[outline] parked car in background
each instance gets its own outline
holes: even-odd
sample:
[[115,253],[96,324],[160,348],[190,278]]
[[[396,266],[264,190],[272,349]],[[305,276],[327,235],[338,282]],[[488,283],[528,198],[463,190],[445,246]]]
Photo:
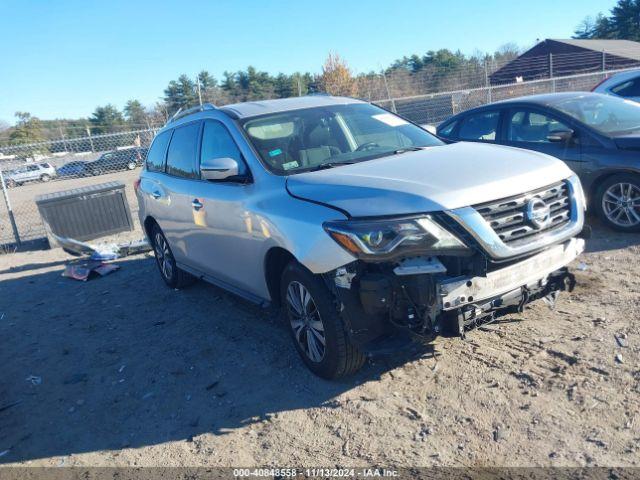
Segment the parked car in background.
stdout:
[[47,182],[57,176],[56,169],[50,164],[44,161],[43,163],[29,164],[23,166],[5,173],[5,181],[8,187],[17,186],[27,182],[38,181]]
[[376,106],[354,99],[326,96],[312,96],[234,104],[218,108],[208,105],[178,114],[155,137],[139,179],[135,184],[140,220],[153,247],[159,272],[168,287],[179,288],[199,277],[258,303],[281,305],[294,345],[306,365],[319,376],[334,378],[354,372],[364,363],[365,353],[389,346],[388,337],[400,331],[429,340],[448,328],[464,336],[464,330],[543,298],[552,303],[560,290],[571,289],[576,282],[566,266],[583,251],[584,196],[577,176],[563,163],[548,155],[496,146],[461,143],[448,146],[418,126]]
[[82,177],[90,175],[90,173],[87,167],[87,162],[81,161],[73,161],[65,164],[57,170],[58,176],[68,178],[78,177]]
[[96,160],[87,163],[86,167],[91,175],[100,175],[109,171],[132,170],[139,166],[141,166],[146,158],[148,148],[138,147],[133,147],[104,153]]
[[634,70],[632,71],[622,72],[611,76],[607,78],[600,83],[592,90],[593,92],[617,96],[638,102],[640,102],[640,70]]
[[640,231],[640,105],[613,96],[591,93],[578,92],[540,95],[513,99],[487,105],[458,114],[438,126],[437,135],[448,141],[467,141],[499,144],[528,149],[554,156],[566,162],[579,176],[593,208],[607,225],[619,231]]

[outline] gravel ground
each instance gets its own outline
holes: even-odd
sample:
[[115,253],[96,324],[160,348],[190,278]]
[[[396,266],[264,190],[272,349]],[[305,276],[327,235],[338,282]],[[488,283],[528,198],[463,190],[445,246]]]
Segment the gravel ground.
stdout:
[[640,462],[640,336],[638,319],[640,235],[618,235],[597,227],[577,272],[578,286],[573,293],[562,295],[554,312],[541,303],[469,334],[466,341],[442,337],[423,351],[373,359],[356,376],[333,383],[316,378],[303,367],[276,312],[258,308],[203,282],[181,292],[165,288],[152,258],[145,254],[120,260],[120,271],[83,283],[60,277],[68,256],[61,250],[0,254],[0,462],[6,465],[159,466],[248,466],[252,465],[343,466],[389,465],[400,466],[637,466]]

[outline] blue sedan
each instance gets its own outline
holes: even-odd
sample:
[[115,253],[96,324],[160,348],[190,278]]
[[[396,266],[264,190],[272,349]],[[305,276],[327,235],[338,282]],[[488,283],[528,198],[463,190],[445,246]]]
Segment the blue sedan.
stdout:
[[539,95],[512,99],[483,106],[455,115],[437,127],[437,135],[447,141],[467,141],[493,143],[534,150],[557,157],[567,163],[580,177],[591,206],[607,225],[619,231],[640,231],[640,104],[612,96],[593,93],[576,92]]

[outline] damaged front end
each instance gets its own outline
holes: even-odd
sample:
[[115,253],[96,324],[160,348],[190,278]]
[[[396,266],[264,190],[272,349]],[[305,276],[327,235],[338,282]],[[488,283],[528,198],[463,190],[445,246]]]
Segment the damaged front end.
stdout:
[[424,215],[415,217],[325,223],[325,230],[358,260],[323,275],[325,280],[334,293],[353,342],[367,350],[379,339],[400,331],[429,340],[446,331],[464,336],[465,331],[507,313],[521,311],[526,303],[543,298],[552,306],[559,291],[574,289],[575,279],[566,266],[583,251],[583,239],[571,238],[538,251],[512,259],[495,261],[469,237],[449,227],[442,217],[435,215]]

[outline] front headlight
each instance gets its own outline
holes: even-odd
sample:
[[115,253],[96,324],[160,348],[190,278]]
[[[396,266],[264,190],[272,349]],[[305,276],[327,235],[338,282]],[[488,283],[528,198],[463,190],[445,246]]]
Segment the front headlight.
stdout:
[[454,255],[464,255],[470,253],[470,249],[455,236],[440,226],[428,214],[416,217],[376,220],[353,220],[329,222],[324,223],[324,228],[335,241],[348,251],[357,257],[373,260],[383,260],[400,255],[409,254]]

